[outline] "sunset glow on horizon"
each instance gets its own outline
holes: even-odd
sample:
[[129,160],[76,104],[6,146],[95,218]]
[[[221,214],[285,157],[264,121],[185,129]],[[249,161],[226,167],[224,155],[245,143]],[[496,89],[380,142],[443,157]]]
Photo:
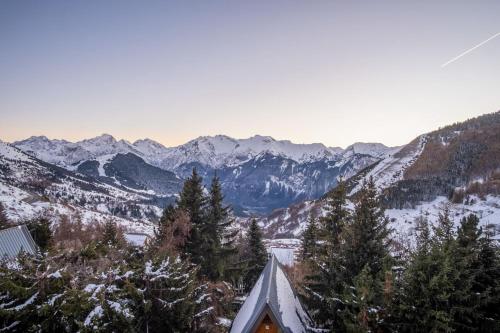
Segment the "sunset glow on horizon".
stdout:
[[403,145],[421,134],[458,121],[500,110],[500,38],[493,38],[500,30],[500,1],[426,1],[422,2],[372,1],[212,1],[208,2],[164,1],[141,2],[131,1],[1,1],[0,6],[0,116],[0,140],[12,142],[36,135],[75,141],[108,133],[118,139],[135,140],[147,137],[168,146],[178,145],[200,136],[222,134],[237,138],[245,138],[258,134],[300,143],[320,142],[326,145],[344,147],[355,142],[380,142],[390,146]]

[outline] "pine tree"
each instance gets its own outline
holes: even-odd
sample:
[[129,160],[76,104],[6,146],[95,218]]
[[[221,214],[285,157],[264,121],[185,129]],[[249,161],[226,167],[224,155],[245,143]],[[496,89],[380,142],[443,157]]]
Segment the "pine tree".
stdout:
[[430,331],[433,327],[431,319],[432,297],[430,286],[432,278],[437,269],[436,263],[432,261],[431,252],[431,238],[428,218],[421,216],[415,220],[415,229],[416,247],[411,256],[403,276],[403,288],[401,304],[398,315],[398,325],[396,331],[407,332],[412,332],[420,329]]
[[116,246],[120,241],[120,239],[116,222],[112,220],[107,220],[104,225],[103,235],[102,236],[102,243],[108,246]]
[[349,263],[348,274],[349,279],[353,279],[356,276],[364,269],[365,265],[369,265],[370,272],[375,275],[382,271],[384,259],[388,256],[388,236],[390,232],[387,226],[389,221],[385,215],[378,198],[377,193],[373,179],[371,178],[365,183],[359,193],[354,212],[353,220],[346,229],[346,242],[348,246],[347,251],[347,259]]
[[257,280],[266,264],[267,260],[267,254],[266,250],[262,241],[262,234],[256,220],[252,219],[250,227],[248,231],[247,238],[246,260],[247,266],[245,273],[245,284],[247,288],[251,288]]
[[139,298],[136,304],[136,313],[141,313],[140,331],[147,332],[188,332],[192,331],[192,322],[194,318],[199,294],[196,290],[196,271],[190,264],[179,258],[170,258],[168,257],[164,259],[156,258],[145,263],[143,274],[134,275],[131,279],[133,280]]
[[326,209],[326,215],[320,220],[322,225],[323,235],[323,240],[329,243],[334,247],[338,247],[340,240],[340,236],[349,219],[349,212],[346,207],[347,194],[346,191],[346,184],[341,178],[336,187],[327,194],[325,209]]
[[453,326],[457,331],[470,331],[475,329],[479,314],[478,310],[479,302],[479,298],[477,294],[472,292],[474,281],[478,272],[480,263],[478,259],[480,248],[479,240],[482,230],[478,227],[479,221],[476,215],[471,215],[461,220],[457,233],[455,247],[452,254],[457,272],[457,278],[454,285],[454,291],[450,300],[452,307],[452,311],[454,323]]
[[47,251],[51,245],[52,241],[52,236],[51,225],[50,221],[46,218],[41,218],[28,222],[27,227],[31,235],[36,243],[42,251]]
[[7,218],[3,204],[0,201],[0,230],[3,229],[10,227],[10,224]]
[[320,326],[331,329],[333,331],[341,331],[345,329],[344,325],[339,316],[341,310],[345,308],[345,303],[342,299],[342,295],[345,287],[345,268],[347,263],[345,260],[345,250],[343,239],[346,226],[350,218],[350,214],[346,208],[346,190],[344,182],[342,180],[335,189],[329,193],[326,206],[327,212],[325,217],[321,219],[320,228],[318,231],[318,239],[322,244],[317,250],[317,256],[315,260],[311,262],[305,262],[310,272],[306,277],[306,282],[304,286],[305,292],[305,303],[312,309],[311,313],[315,320]]
[[481,315],[477,320],[477,327],[480,332],[500,332],[500,314],[498,310],[500,307],[500,251],[497,241],[491,239],[489,232],[486,232],[479,240],[479,250],[478,257],[479,267],[473,282],[472,292],[479,296],[479,306],[477,310]]
[[160,245],[167,240],[167,233],[169,226],[171,226],[175,219],[176,214],[176,210],[172,204],[168,204],[165,208],[162,213],[162,215],[159,221],[158,226],[154,231],[155,241],[156,245]]
[[[390,232],[387,227],[388,221],[378,197],[373,179],[371,177],[368,182],[364,183],[356,202],[352,221],[345,229],[345,259],[346,265],[344,281],[347,285],[344,289],[344,297],[347,301],[346,307],[341,314],[347,327],[357,327],[356,330],[362,330],[366,329],[365,325],[368,325],[369,330],[377,330],[384,317],[386,311],[384,302],[386,298],[392,296],[384,294],[384,285],[386,274],[390,269],[391,259],[389,252],[388,236]],[[366,300],[366,292],[357,285],[357,281],[370,281],[370,301]],[[370,309],[371,318],[365,318],[366,309]]]
[[186,247],[187,252],[191,257],[192,262],[196,264],[203,264],[204,258],[204,248],[202,231],[206,220],[205,212],[206,204],[206,199],[203,192],[202,178],[197,173],[196,169],[193,169],[192,174],[185,182],[178,201],[178,208],[184,211],[188,214],[191,224],[191,232]]
[[301,257],[302,261],[310,260],[314,260],[316,258],[318,250],[318,233],[315,216],[310,215],[307,227],[302,236],[301,253]]
[[438,215],[438,222],[434,230],[434,235],[435,233],[434,239],[437,246],[443,247],[443,250],[447,251],[451,250],[450,246],[452,245],[455,235],[454,224],[450,217],[450,208],[447,204]]
[[14,262],[1,261],[0,266],[0,328],[11,327],[19,332],[27,332],[34,321],[37,322],[36,309],[36,301],[38,297],[36,278],[37,262],[27,255],[21,254]]
[[[450,298],[453,317],[453,328],[457,331],[472,331],[482,326],[482,331],[494,331],[500,329],[500,315],[494,313],[490,310],[500,305],[498,293],[500,285],[498,281],[500,277],[500,269],[498,252],[495,256],[495,249],[491,245],[488,235],[483,235],[483,230],[479,226],[479,218],[472,214],[462,219],[457,232],[456,243],[454,250],[454,260],[458,274],[454,287],[454,291]],[[483,282],[488,279],[487,285]]]
[[203,247],[203,251],[205,258],[204,264],[201,269],[203,274],[213,281],[224,277],[227,266],[229,262],[229,257],[235,254],[236,250],[233,244],[237,231],[231,231],[230,228],[233,222],[230,216],[230,208],[223,205],[223,196],[219,178],[215,175],[212,180],[209,195],[207,207],[207,214],[206,223],[202,226]]

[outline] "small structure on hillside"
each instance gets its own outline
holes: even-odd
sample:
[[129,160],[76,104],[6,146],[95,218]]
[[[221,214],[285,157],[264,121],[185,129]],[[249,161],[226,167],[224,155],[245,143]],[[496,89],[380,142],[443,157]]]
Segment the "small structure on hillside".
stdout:
[[17,257],[19,253],[24,252],[31,255],[35,255],[39,254],[39,249],[32,237],[26,225],[18,225],[20,226],[11,227],[6,229],[0,230],[0,259],[12,259]]
[[271,257],[253,288],[238,313],[232,324],[230,332],[235,333],[305,333],[313,326],[310,318],[304,309],[297,296],[281,265],[275,255],[271,255]]
[[144,247],[147,241],[151,238],[148,234],[142,233],[131,232],[129,233],[125,233],[124,235],[125,239],[131,246],[138,247]]

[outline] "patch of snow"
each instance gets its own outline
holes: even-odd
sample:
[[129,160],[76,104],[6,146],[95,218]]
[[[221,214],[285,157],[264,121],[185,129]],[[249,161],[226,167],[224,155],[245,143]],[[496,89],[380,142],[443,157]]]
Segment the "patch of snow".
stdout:
[[276,282],[278,303],[280,307],[279,311],[280,311],[282,320],[285,327],[289,328],[291,333],[306,333],[305,327],[308,323],[307,316],[299,300],[292,289],[288,280],[284,272],[278,267],[276,274]]
[[243,305],[239,311],[233,322],[233,324],[230,333],[241,333],[243,330],[246,324],[252,315],[254,310],[257,303],[258,298],[261,292],[263,279],[263,275],[261,274],[250,294],[245,301]]
[[132,245],[134,246],[143,247],[146,241],[149,237],[147,234],[129,233],[125,233],[124,235],[127,242]]

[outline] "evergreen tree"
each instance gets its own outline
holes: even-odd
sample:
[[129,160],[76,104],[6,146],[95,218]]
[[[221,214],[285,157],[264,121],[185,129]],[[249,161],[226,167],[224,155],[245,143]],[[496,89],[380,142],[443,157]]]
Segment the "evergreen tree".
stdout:
[[257,280],[266,264],[267,260],[267,254],[266,250],[262,241],[262,236],[261,231],[255,219],[252,219],[250,227],[248,231],[247,238],[246,261],[247,265],[245,273],[245,284],[247,288],[251,288]]
[[215,175],[212,180],[209,195],[207,207],[207,214],[206,223],[202,226],[203,246],[203,251],[205,258],[204,264],[201,269],[203,274],[213,281],[221,278],[225,276],[225,271],[229,262],[229,257],[235,254],[236,250],[233,245],[237,230],[229,230],[233,222],[230,216],[230,208],[223,205],[223,196],[219,178]]
[[[385,300],[393,297],[384,293],[384,285],[386,277],[386,272],[390,272],[391,260],[389,249],[388,236],[390,232],[387,227],[388,221],[378,197],[373,179],[371,177],[368,182],[364,183],[362,188],[359,192],[352,221],[345,229],[345,268],[344,282],[346,286],[343,291],[344,298],[347,302],[346,306],[341,315],[345,324],[349,330],[378,330],[385,315],[386,309]],[[367,292],[365,288],[369,288],[370,299],[367,300]],[[370,317],[365,317],[368,313]]]
[[121,239],[120,238],[119,230],[118,230],[116,222],[110,219],[105,222],[104,227],[102,238],[103,245],[104,244],[108,246],[115,246],[119,243]]
[[21,254],[14,262],[2,261],[0,264],[0,327],[5,328],[10,326],[12,331],[23,332],[27,332],[32,323],[37,322],[36,311],[36,301],[38,297],[37,286],[36,282],[37,262],[25,254]]
[[479,258],[480,245],[479,241],[482,231],[479,227],[479,219],[474,215],[470,215],[461,220],[457,233],[455,247],[452,254],[457,272],[457,278],[454,287],[454,291],[451,298],[453,318],[454,322],[453,326],[456,331],[474,331],[479,320],[484,320],[484,318],[479,319],[480,315],[478,311],[479,301],[479,296],[477,292],[473,292],[472,290],[480,265]]
[[176,214],[176,210],[172,204],[168,204],[165,208],[162,213],[162,215],[159,221],[158,226],[154,231],[155,241],[156,245],[160,245],[166,241],[168,237],[167,235],[168,229],[173,223],[175,219]]
[[318,250],[318,232],[316,223],[316,219],[311,215],[310,215],[307,227],[302,236],[301,253],[301,257],[302,261],[310,260],[314,260],[316,258]]
[[140,331],[147,332],[187,332],[192,331],[192,322],[194,318],[197,304],[196,300],[200,296],[196,289],[196,271],[190,264],[178,258],[167,258],[164,259],[158,258],[146,262],[144,266],[144,273],[135,275],[131,278],[134,282],[135,292],[138,297],[136,305],[136,311],[141,314]]
[[500,251],[498,247],[498,241],[492,240],[489,233],[487,231],[479,240],[479,247],[478,260],[479,266],[472,285],[472,293],[479,295],[479,304],[477,311],[481,316],[477,320],[477,327],[479,332],[500,332],[500,312],[497,310],[500,309]]
[[343,240],[345,228],[350,218],[350,214],[346,208],[346,190],[344,182],[342,180],[335,189],[328,194],[326,207],[327,211],[325,217],[321,219],[320,229],[318,232],[318,238],[322,244],[317,250],[317,256],[315,260],[311,262],[306,262],[306,266],[310,272],[306,277],[306,282],[304,286],[305,292],[305,301],[309,308],[312,309],[311,314],[316,322],[322,327],[331,329],[333,331],[339,331],[346,330],[339,315],[341,310],[345,308],[345,303],[342,299],[342,295],[345,287],[345,268],[347,263],[345,260],[345,248]]
[[390,232],[387,226],[389,222],[381,206],[373,179],[371,178],[365,183],[358,194],[358,196],[354,211],[353,220],[346,229],[347,259],[349,266],[347,272],[350,281],[364,269],[365,265],[369,265],[371,274],[377,275],[383,268],[384,259],[388,256],[388,236]]
[[350,214],[346,207],[347,194],[345,181],[341,178],[336,187],[327,194],[325,209],[326,209],[326,215],[321,220],[323,233],[322,238],[332,246],[336,248],[339,246],[341,234],[349,219]]
[[431,239],[429,223],[425,216],[420,216],[415,221],[415,230],[416,246],[415,251],[411,254],[410,261],[403,275],[403,290],[400,311],[398,315],[399,319],[397,324],[396,331],[407,332],[413,332],[419,330],[431,331],[433,326],[431,312],[433,305],[431,290],[430,286],[433,276],[438,268],[431,255]]
[[52,239],[52,232],[50,227],[51,225],[50,221],[46,218],[38,218],[40,219],[33,220],[27,223],[27,227],[31,235],[36,243],[42,251],[47,251],[51,245]]
[[3,229],[10,227],[10,224],[7,218],[3,204],[0,201],[0,230]]
[[203,192],[202,178],[197,173],[196,169],[193,169],[192,174],[184,183],[178,202],[178,208],[184,211],[188,214],[191,224],[191,232],[186,247],[187,252],[191,257],[192,262],[196,264],[203,264],[204,259],[204,255],[203,251],[205,247],[203,243],[203,237],[202,233],[206,219],[205,213],[206,203],[206,199]]

